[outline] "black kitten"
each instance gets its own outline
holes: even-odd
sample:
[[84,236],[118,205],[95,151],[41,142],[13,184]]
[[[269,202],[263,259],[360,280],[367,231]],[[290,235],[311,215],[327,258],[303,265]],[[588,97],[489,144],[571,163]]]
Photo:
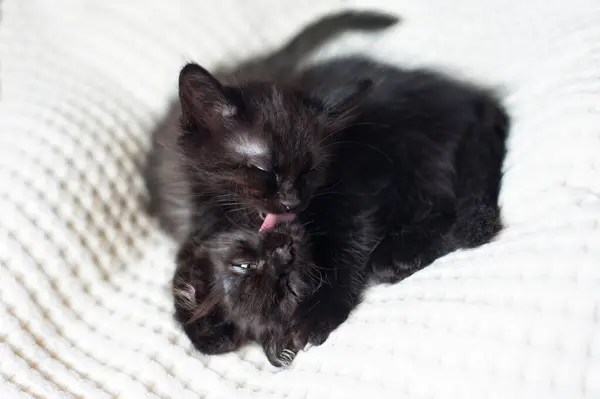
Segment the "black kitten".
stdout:
[[260,233],[246,230],[239,230],[217,234],[210,239],[200,242],[193,237],[184,243],[177,256],[177,267],[173,282],[173,294],[175,299],[176,319],[197,349],[206,354],[226,353],[237,349],[249,342],[256,342],[261,344],[270,362],[277,367],[289,365],[304,342],[293,342],[296,337],[289,333],[289,327],[299,322],[295,319],[299,305],[311,294],[318,289],[322,281],[319,276],[319,271],[311,261],[310,245],[300,224],[295,222],[280,225]]
[[314,258],[326,283],[300,307],[298,330],[292,333],[302,341],[319,345],[343,321],[357,304],[369,277],[385,282],[394,282],[406,277],[450,251],[480,245],[490,240],[501,228],[498,199],[509,118],[495,98],[486,91],[428,71],[407,71],[358,57],[326,62],[300,72],[286,81],[247,84],[234,87],[222,85],[205,70],[192,64],[183,69],[180,78],[183,134],[179,142],[187,164],[187,178],[196,196],[194,224],[200,237],[209,237],[216,231],[229,228],[259,212],[268,214],[262,228],[268,228],[292,212],[305,224],[313,237]]
[[[238,108],[221,96],[221,89],[239,99],[243,97],[242,90],[229,90],[225,86],[236,86],[240,83],[287,78],[290,72],[319,48],[345,32],[354,31],[373,32],[383,30],[397,23],[398,19],[392,15],[371,11],[342,11],[321,18],[306,26],[283,47],[265,56],[250,60],[230,68],[221,68],[213,77],[193,66],[187,67],[180,80],[180,97],[153,135],[152,148],[145,171],[146,183],[150,196],[150,211],[157,215],[162,227],[180,243],[201,224],[208,235],[219,230],[219,225],[237,225],[244,216],[232,211],[237,206],[225,207],[220,205],[238,202],[237,195],[231,195],[233,186],[246,198],[262,198],[261,190],[272,190],[269,171],[262,170],[268,160],[264,158],[273,145],[288,145],[281,155],[285,156],[296,146],[304,155],[303,148],[312,138],[303,139],[292,136],[288,126],[279,137],[269,137],[270,132],[257,130],[232,114],[244,109]],[[303,119],[294,120],[298,133],[315,125],[317,114],[308,112]],[[306,99],[287,96],[281,105],[303,110]],[[279,92],[268,89],[261,94],[274,100],[279,102]],[[247,104],[247,108],[261,107],[259,98],[248,98],[255,104]],[[320,158],[306,161],[308,167],[320,165]],[[194,132],[193,137],[182,137],[181,123],[187,132]],[[248,221],[257,228],[260,223],[254,214]],[[182,152],[196,158],[189,165]],[[290,196],[287,204],[293,208],[297,199]],[[267,109],[262,117],[269,119],[274,115]],[[193,168],[199,174],[188,174],[185,168]],[[270,204],[273,212],[281,208],[276,204]],[[295,173],[305,172],[303,164],[301,169]],[[255,117],[261,117],[258,109]],[[190,142],[182,145],[181,141]]]
[[[161,217],[173,226],[184,220],[184,233],[201,242],[225,231],[269,229],[293,215],[306,226],[312,245],[311,256],[320,273],[320,288],[300,302],[291,320],[279,319],[292,326],[282,335],[275,334],[276,347],[302,347],[304,343],[321,344],[359,302],[368,277],[385,282],[397,282],[453,250],[477,246],[491,240],[501,227],[498,199],[509,119],[499,102],[489,92],[425,70],[407,71],[356,56],[322,63],[296,72],[290,69],[287,77],[280,73],[276,81],[224,83],[193,63],[183,68],[179,79],[182,134],[173,140],[179,152],[175,162],[156,151],[159,179],[154,184],[158,204],[176,204],[162,207]],[[177,173],[162,173],[170,167]]]

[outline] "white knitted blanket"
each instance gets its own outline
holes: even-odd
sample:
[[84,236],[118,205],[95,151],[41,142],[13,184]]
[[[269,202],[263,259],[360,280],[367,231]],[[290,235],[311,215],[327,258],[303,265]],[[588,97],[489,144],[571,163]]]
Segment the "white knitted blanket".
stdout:
[[[74,398],[372,398],[600,398],[600,0],[391,0],[371,1],[317,0],[121,1],[93,0],[8,0],[1,6],[2,96],[0,114],[0,397]],[[502,199],[507,227],[496,242],[476,250],[453,254],[395,286],[373,288],[350,320],[333,333],[325,345],[299,354],[292,370],[275,373],[257,347],[215,358],[196,354],[174,324],[168,287],[173,268],[174,247],[142,209],[144,192],[140,169],[149,145],[149,133],[164,112],[183,62],[192,59],[210,67],[277,46],[306,22],[330,9],[355,6],[389,9],[405,17],[405,23],[380,37],[351,35],[327,49],[327,54],[360,50],[403,65],[433,65],[501,88],[514,119]]]

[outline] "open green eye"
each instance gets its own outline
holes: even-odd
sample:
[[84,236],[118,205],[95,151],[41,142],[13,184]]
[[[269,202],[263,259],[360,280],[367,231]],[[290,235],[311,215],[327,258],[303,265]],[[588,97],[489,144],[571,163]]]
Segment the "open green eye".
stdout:
[[251,263],[240,263],[238,264],[232,264],[232,267],[235,269],[243,271],[253,269],[253,266],[255,266]]

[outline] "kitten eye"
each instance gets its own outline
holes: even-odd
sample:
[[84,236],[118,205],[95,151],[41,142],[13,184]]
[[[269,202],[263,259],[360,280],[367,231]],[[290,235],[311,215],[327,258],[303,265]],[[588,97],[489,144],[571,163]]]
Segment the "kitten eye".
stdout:
[[254,264],[250,263],[241,263],[237,264],[232,264],[231,266],[235,269],[240,271],[244,271],[249,270],[254,268]]
[[271,171],[261,166],[259,166],[255,164],[248,164],[247,167],[252,169],[256,169],[263,172],[270,173],[271,173]]

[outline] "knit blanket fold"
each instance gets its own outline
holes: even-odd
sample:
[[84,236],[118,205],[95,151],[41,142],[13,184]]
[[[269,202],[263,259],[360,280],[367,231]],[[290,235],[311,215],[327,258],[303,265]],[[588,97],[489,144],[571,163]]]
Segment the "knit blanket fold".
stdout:
[[[11,398],[351,398],[600,398],[600,3],[596,0],[506,0],[502,2],[471,0],[321,0],[189,1],[7,0],[1,5],[0,196],[0,398]],[[150,143],[150,134],[174,95],[178,70],[189,59],[210,68],[277,47],[304,24],[330,10],[346,7],[373,8],[395,12],[404,19],[398,27],[379,35],[347,35],[318,54],[318,58],[358,51],[404,66],[430,66],[498,88],[514,118],[501,200],[507,227],[493,244],[449,255],[397,285],[370,288],[363,303],[323,346],[299,353],[291,370],[275,372],[258,347],[249,347],[237,353],[208,357],[197,354],[173,321],[169,290],[175,247],[145,212],[146,193],[140,172]]]

